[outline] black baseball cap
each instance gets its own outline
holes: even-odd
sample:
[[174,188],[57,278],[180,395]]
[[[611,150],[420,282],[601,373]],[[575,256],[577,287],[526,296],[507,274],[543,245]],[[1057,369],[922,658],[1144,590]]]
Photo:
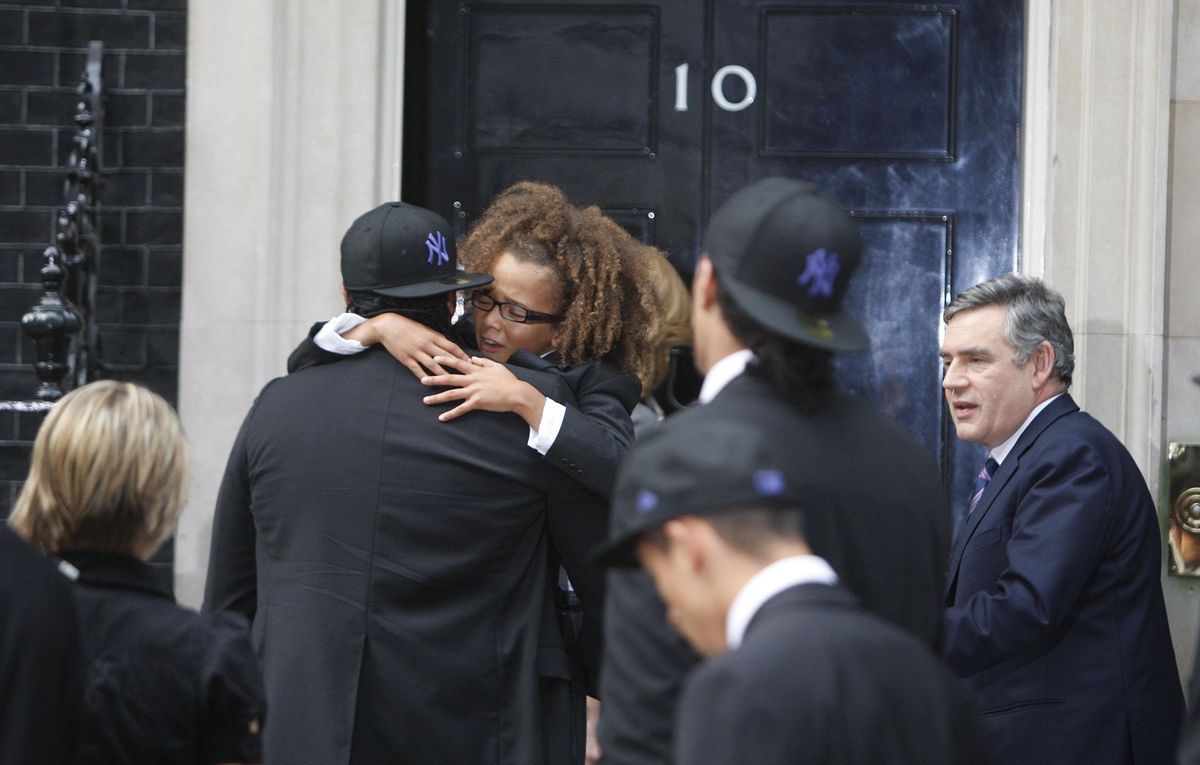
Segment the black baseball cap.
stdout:
[[492,275],[459,272],[452,230],[446,220],[433,211],[402,202],[388,202],[362,215],[353,222],[341,241],[341,270],[344,287],[351,292],[366,292],[397,298],[417,298],[477,287],[493,281]]
[[759,509],[804,509],[830,495],[829,479],[816,465],[807,470],[791,456],[772,448],[759,429],[743,420],[727,417],[710,417],[677,422],[654,430],[636,444],[621,467],[614,496],[608,540],[591,553],[596,564],[612,567],[633,567],[638,565],[635,552],[638,539],[647,532],[683,515],[706,515],[751,507]]
[[852,275],[862,258],[862,240],[856,225],[841,207],[822,196],[814,185],[775,176],[759,181],[736,192],[714,214],[706,232],[704,251],[713,262],[719,283],[741,310],[773,332],[806,344],[832,351],[858,351],[866,348],[869,340],[857,321],[842,305]]

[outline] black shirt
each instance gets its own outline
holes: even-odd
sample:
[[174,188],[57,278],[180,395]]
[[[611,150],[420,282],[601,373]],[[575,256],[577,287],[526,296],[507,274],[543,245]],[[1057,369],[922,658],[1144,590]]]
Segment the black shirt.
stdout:
[[66,552],[61,557],[79,570],[76,598],[87,666],[79,765],[119,763],[191,763],[262,762],[260,730],[264,714],[263,689],[245,618],[231,613],[203,615],[179,606],[148,564],[130,557],[94,552]]

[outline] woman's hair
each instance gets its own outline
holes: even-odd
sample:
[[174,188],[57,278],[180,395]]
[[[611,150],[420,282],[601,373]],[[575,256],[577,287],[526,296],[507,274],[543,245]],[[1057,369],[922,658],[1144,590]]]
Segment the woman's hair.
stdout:
[[644,387],[649,380],[651,357],[659,316],[647,269],[648,249],[594,206],[581,209],[571,204],[557,187],[539,183],[520,182],[500,193],[490,204],[459,248],[460,259],[467,271],[489,272],[495,259],[506,252],[526,262],[546,268],[553,276],[560,299],[553,310],[564,316],[558,328],[556,347],[562,364],[569,365],[604,359],[639,378]]
[[52,410],[39,430],[34,444],[29,475],[17,499],[9,524],[29,541],[52,553],[70,549],[86,549],[129,554],[144,544],[160,545],[174,531],[186,497],[187,448],[177,414],[160,396],[136,384],[106,380],[90,383],[66,395]]
[[678,346],[690,346],[692,342],[690,319],[690,294],[678,272],[665,256],[656,250],[646,254],[649,280],[661,315],[661,322],[655,338],[654,347],[650,362],[649,382],[643,389],[643,398],[655,390],[665,381],[669,371],[669,350]]

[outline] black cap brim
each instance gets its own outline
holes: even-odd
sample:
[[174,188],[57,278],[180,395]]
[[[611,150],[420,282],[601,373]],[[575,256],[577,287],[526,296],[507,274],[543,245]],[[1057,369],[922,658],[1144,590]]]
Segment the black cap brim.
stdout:
[[459,290],[475,288],[492,282],[494,278],[489,274],[481,274],[460,272],[452,276],[393,287],[371,289],[374,294],[398,298],[415,298],[439,295]]
[[722,289],[727,290],[736,305],[752,318],[773,332],[805,344],[831,351],[856,352],[865,350],[869,345],[868,337],[856,319],[843,308],[835,313],[817,314],[806,314],[798,310],[795,304],[740,282],[733,277],[723,274],[718,267],[718,280]]

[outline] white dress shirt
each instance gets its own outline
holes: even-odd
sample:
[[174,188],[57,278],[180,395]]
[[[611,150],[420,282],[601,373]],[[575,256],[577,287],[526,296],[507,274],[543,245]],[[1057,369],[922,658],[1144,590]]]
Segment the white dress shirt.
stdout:
[[742,349],[726,356],[719,360],[713,365],[705,376],[697,400],[702,404],[706,404],[718,395],[720,391],[734,379],[742,374],[749,363],[755,359],[754,353],[748,349]]
[[732,602],[726,620],[726,638],[730,651],[741,645],[747,628],[754,616],[768,600],[783,591],[797,585],[812,583],[834,586],[838,579],[832,567],[821,557],[814,555],[799,555],[781,559],[770,564],[751,577],[739,591]]
[[1036,417],[1053,401],[1064,394],[1059,393],[1035,407],[1022,424],[1012,436],[990,451],[988,455],[1000,465],[1015,445],[1022,434]]

